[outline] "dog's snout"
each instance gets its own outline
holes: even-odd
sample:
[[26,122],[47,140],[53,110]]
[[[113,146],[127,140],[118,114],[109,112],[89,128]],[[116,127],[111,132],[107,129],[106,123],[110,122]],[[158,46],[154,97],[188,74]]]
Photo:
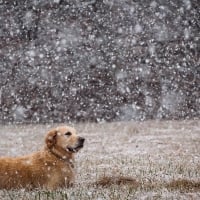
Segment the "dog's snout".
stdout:
[[83,144],[85,140],[85,138],[81,137],[79,137],[79,142]]

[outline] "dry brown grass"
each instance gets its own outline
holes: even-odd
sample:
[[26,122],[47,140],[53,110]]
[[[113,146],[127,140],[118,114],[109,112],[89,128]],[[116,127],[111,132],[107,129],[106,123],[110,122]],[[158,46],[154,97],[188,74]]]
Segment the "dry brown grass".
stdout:
[[178,190],[184,192],[196,192],[200,191],[200,181],[195,181],[184,179],[180,179],[176,180],[173,180],[170,182],[164,185],[164,187],[168,189],[169,190]]
[[96,182],[92,183],[92,185],[97,186],[108,187],[112,185],[128,185],[134,187],[136,189],[138,186],[139,188],[139,183],[135,179],[131,177],[119,176],[120,177],[116,176],[110,176],[112,177],[106,176],[102,176],[104,177],[100,177]]
[[195,181],[184,179],[173,180],[168,182],[169,183],[151,182],[147,182],[143,183],[138,181],[132,177],[124,176],[102,176],[95,182],[91,184],[92,186],[103,187],[109,187],[113,185],[123,186],[124,185],[131,187],[133,189],[141,188],[147,190],[165,188],[169,190],[177,190],[183,192],[196,192],[200,191],[200,181]]

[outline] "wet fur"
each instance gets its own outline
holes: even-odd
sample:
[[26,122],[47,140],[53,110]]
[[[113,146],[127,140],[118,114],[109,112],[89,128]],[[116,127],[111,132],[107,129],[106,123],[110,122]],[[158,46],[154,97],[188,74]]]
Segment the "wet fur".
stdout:
[[[29,155],[14,158],[8,157],[4,157],[0,158],[0,189],[13,189],[26,188],[30,189],[35,188],[42,188],[51,190],[56,189],[60,187],[66,187],[71,186],[74,182],[75,178],[74,161],[74,152],[69,151],[66,147],[75,148],[82,142],[83,146],[84,138],[77,137],[76,130],[70,127],[64,126],[52,130],[46,135],[44,148],[39,151]],[[73,134],[69,136],[64,135],[69,132]]]

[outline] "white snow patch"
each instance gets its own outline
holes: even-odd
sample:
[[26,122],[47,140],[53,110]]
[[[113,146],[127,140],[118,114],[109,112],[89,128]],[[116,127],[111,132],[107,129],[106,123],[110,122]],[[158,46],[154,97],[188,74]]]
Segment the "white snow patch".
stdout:
[[191,1],[189,0],[183,0],[184,5],[187,10],[190,10],[191,8]]
[[134,29],[136,33],[141,33],[143,30],[142,26],[140,24],[136,24]]
[[152,8],[156,8],[157,4],[157,2],[156,1],[152,1],[150,4],[150,5]]
[[26,117],[25,113],[27,110],[27,109],[20,105],[16,106],[16,104],[13,108],[14,112],[13,113],[13,117],[17,120],[21,120],[25,118]]
[[190,38],[190,34],[191,32],[189,28],[185,28],[184,31],[184,37],[186,40]]

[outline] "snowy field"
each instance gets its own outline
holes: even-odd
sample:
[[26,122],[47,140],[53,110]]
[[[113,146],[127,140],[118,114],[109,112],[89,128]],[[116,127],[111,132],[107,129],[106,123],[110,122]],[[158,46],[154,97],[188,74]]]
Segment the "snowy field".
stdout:
[[[111,199],[115,200],[122,199],[200,199],[200,120],[192,121],[157,121],[135,122],[122,122],[95,124],[94,123],[76,124],[74,125],[77,129],[80,135],[86,138],[85,147],[76,155],[77,173],[76,185],[72,188],[53,192],[45,191],[27,191],[23,190],[17,191],[0,191],[0,199],[72,199],[76,200],[83,199],[95,199],[96,200]],[[26,154],[37,150],[42,147],[45,133],[52,127],[57,125],[13,125],[1,126],[0,131],[0,156],[16,156]],[[125,181],[120,184],[110,184],[105,177],[130,177],[134,180],[130,183]]]

